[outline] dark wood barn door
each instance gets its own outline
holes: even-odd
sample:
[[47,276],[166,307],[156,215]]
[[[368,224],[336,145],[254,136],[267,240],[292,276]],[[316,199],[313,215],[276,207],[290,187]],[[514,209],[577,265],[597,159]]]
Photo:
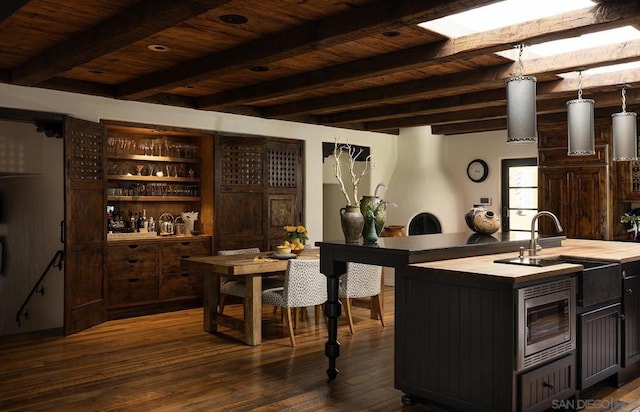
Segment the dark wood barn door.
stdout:
[[105,321],[106,317],[103,283],[103,251],[105,240],[105,212],[102,207],[104,202],[102,132],[99,124],[68,117],[65,120],[64,136],[65,182],[64,223],[65,265],[64,288],[64,331],[65,335],[77,332]]

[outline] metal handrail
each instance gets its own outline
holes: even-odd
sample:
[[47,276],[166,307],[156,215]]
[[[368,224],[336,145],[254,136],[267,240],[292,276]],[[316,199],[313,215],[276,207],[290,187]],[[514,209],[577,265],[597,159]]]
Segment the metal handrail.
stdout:
[[64,254],[63,250],[58,250],[55,254],[42,274],[34,286],[22,305],[19,310],[16,314],[16,321],[19,328],[21,325],[20,317],[24,316],[26,320],[28,317],[28,310],[26,310],[26,306],[31,298],[35,293],[40,293],[42,297],[44,294],[44,287],[38,288],[46,275],[52,267],[56,267],[61,271],[64,259]]

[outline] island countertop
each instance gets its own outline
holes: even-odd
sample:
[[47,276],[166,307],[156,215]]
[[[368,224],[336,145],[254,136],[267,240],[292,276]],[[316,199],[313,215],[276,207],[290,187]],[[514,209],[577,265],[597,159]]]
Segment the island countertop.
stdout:
[[[561,263],[542,267],[497,263],[493,261],[500,259],[518,257],[517,251],[508,253],[494,254],[412,264],[413,267],[420,267],[466,273],[474,275],[489,276],[496,280],[514,283],[521,283],[571,273],[581,268],[581,265],[566,263]],[[546,259],[563,258],[624,263],[640,260],[640,246],[632,242],[608,241],[573,239],[566,239],[562,241],[562,246],[545,248],[538,253],[538,257]]]
[[[481,235],[470,232],[418,235],[399,237],[380,237],[375,244],[369,245],[359,243],[351,244],[340,241],[326,241],[316,242],[325,258],[330,255],[332,260],[352,261],[393,267],[422,262],[442,260],[473,256],[519,251],[519,247],[529,247],[530,235],[524,232],[498,232],[491,235]],[[566,236],[548,236],[539,238],[539,243],[544,247],[560,246]]]

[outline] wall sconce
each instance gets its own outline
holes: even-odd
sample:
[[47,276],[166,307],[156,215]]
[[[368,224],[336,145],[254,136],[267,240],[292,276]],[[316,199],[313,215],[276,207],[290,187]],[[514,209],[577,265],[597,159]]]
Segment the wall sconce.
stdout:
[[524,45],[520,43],[518,59],[520,71],[519,76],[513,77],[506,80],[507,102],[507,143],[533,143],[537,142],[536,89],[536,78],[532,76],[523,76],[523,68],[522,57]]
[[613,152],[613,161],[634,161],[638,159],[637,154],[637,132],[636,113],[632,112],[626,112],[626,89],[630,85],[622,85],[622,112],[612,114]]
[[582,99],[582,72],[579,70],[579,78],[578,99],[571,100],[566,103],[567,107],[568,139],[568,156],[583,156],[595,154],[594,117],[594,99]]

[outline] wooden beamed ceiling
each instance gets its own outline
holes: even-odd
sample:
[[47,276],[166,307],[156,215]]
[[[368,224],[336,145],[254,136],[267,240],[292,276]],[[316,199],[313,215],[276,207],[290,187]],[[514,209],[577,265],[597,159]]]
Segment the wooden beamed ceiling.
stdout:
[[[636,0],[602,1],[590,8],[451,40],[416,24],[499,1],[493,0],[426,1],[422,0],[360,0],[321,2],[296,0],[8,0],[0,8],[0,82],[183,107],[355,129],[396,133],[399,128],[430,125],[435,133],[452,134],[505,129],[506,125],[506,79],[520,73],[519,63],[495,54],[522,44],[530,45],[629,25],[640,26],[640,3]],[[524,60],[523,74],[537,76],[538,123],[542,125],[566,120],[566,101],[577,97],[578,81],[558,74],[582,71],[583,97],[596,100],[596,116],[606,117],[621,110],[620,84],[630,85],[626,96],[628,109],[640,104],[640,73],[638,69],[590,75],[588,69],[640,59],[640,40],[631,40],[623,43],[575,51],[551,57]],[[168,51],[151,51],[149,45],[167,46]]]

